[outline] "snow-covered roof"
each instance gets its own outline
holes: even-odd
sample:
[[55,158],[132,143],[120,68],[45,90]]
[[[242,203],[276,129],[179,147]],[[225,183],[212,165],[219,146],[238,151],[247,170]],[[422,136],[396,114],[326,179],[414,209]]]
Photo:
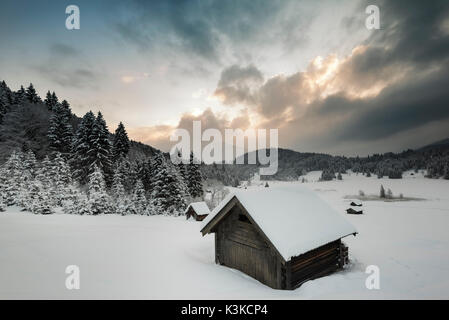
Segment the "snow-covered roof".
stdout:
[[193,202],[195,203],[191,203],[186,209],[184,213],[185,215],[191,206],[195,212],[199,215],[203,215],[210,214],[210,210],[206,203],[204,202]]
[[235,197],[239,201],[282,256],[288,262],[292,257],[302,254],[328,243],[357,232],[354,226],[312,191],[302,186],[283,186],[253,190],[237,191],[227,196],[212,212],[203,222],[203,231],[208,225],[226,205],[230,201]]

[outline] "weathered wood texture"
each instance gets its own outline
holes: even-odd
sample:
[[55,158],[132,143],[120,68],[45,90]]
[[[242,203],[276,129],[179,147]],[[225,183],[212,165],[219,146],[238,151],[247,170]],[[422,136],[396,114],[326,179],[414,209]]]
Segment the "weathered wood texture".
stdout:
[[318,278],[329,274],[343,267],[346,262],[347,264],[348,256],[348,251],[340,239],[293,258],[287,262],[287,272],[291,273],[286,275],[289,280],[287,287],[293,289],[298,287],[306,281]]
[[217,228],[216,261],[229,267],[237,269],[273,288],[281,288],[281,282],[278,277],[281,273],[281,264],[275,252],[268,245],[241,210],[236,205]]

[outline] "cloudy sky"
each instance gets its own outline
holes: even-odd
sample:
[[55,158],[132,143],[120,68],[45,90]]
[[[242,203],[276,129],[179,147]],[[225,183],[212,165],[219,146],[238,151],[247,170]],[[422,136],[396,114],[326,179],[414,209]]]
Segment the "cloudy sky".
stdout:
[[[131,137],[168,151],[170,134],[176,127],[191,128],[193,120],[201,120],[203,128],[252,128],[279,129],[279,146],[296,150],[351,155],[362,155],[418,147],[449,136],[449,1],[373,1],[225,0],[147,1],[141,0],[119,1],[44,1],[2,0],[0,14],[0,76],[13,90],[32,82],[43,97],[48,88],[70,102],[75,113],[81,117],[87,110],[102,111],[112,131],[119,121],[123,121]],[[71,4],[79,5],[81,15],[81,30],[65,29],[65,7]],[[380,30],[368,30],[365,26],[365,7],[375,3],[380,9]]]

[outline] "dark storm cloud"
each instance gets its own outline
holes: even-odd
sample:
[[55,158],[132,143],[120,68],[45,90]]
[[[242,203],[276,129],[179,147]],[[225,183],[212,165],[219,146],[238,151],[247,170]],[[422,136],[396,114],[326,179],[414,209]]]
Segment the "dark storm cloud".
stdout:
[[400,68],[408,70],[405,77],[401,82],[386,89],[378,96],[374,98],[355,101],[347,101],[330,97],[323,103],[321,111],[344,112],[350,112],[350,120],[345,122],[344,127],[340,127],[338,137],[342,139],[375,139],[385,137],[420,126],[432,121],[439,120],[449,117],[449,94],[447,88],[449,81],[449,70],[447,66],[449,59],[449,33],[441,28],[449,18],[449,1],[385,1],[379,2],[382,30],[374,32],[367,42],[368,48],[365,52],[348,61],[347,68],[351,70],[354,81],[373,74],[381,77],[383,72],[389,68],[394,71]]
[[[370,4],[379,4],[381,19],[381,30],[373,30],[371,35],[362,46],[339,65],[334,81],[329,83],[331,89],[336,87],[340,90],[324,98],[320,96],[320,90],[310,86],[310,80],[320,76],[319,70],[309,69],[286,76],[278,76],[271,78],[252,92],[250,98],[240,92],[241,101],[266,118],[266,127],[280,127],[292,137],[296,133],[298,142],[309,134],[309,139],[313,139],[316,147],[351,141],[363,141],[367,142],[387,138],[429,125],[445,119],[449,119],[449,60],[449,1],[383,1],[371,2],[361,4],[361,9]],[[362,21],[358,16],[351,20],[346,19],[342,23],[350,29]],[[379,93],[368,93],[371,88],[376,90],[376,86],[380,86]],[[232,96],[234,104],[239,96],[235,94]],[[236,93],[229,90],[220,94]],[[285,117],[282,112],[289,110]],[[217,91],[221,88],[220,80]],[[369,94],[362,94],[364,90]]]
[[399,0],[395,1],[370,1],[365,4],[378,4],[380,10],[381,30],[373,31],[372,35],[365,43],[370,46],[366,53],[353,63],[356,71],[361,73],[374,71],[380,67],[383,68],[395,63],[406,64],[412,64],[420,68],[425,68],[434,63],[440,64],[449,58],[449,33],[442,31],[443,22],[449,20],[449,2],[445,0],[439,0],[427,2],[423,1]]
[[260,85],[264,79],[263,74],[253,64],[246,67],[242,67],[238,65],[232,65],[222,71],[219,82],[214,94],[221,97],[224,104],[231,105],[244,102],[247,104],[255,104],[254,95],[251,88],[255,85]]
[[247,81],[263,81],[263,76],[260,70],[257,69],[254,65],[250,65],[246,67],[241,67],[237,65],[233,65],[224,69],[221,74],[220,79],[218,83],[218,87],[225,87],[232,84],[239,83],[243,83]]
[[323,118],[339,115],[344,117],[344,125],[337,123],[332,129],[332,134],[334,140],[374,140],[388,137],[399,132],[406,131],[426,124],[431,122],[449,118],[449,92],[446,87],[449,82],[449,66],[435,73],[400,83],[385,90],[375,98],[351,100],[343,97],[333,96],[326,99],[321,103],[315,105],[309,109],[309,113],[305,116],[305,120],[312,119],[318,122]]
[[[220,62],[220,50],[223,43],[223,37],[231,39],[234,44],[242,41],[246,42],[256,37],[266,36],[260,33],[264,26],[268,26],[287,2],[286,1],[270,0],[242,1],[238,0],[216,1],[187,0],[183,1],[152,1],[134,0],[133,5],[126,8],[133,13],[131,18],[126,18],[120,22],[116,23],[116,29],[123,39],[145,50],[161,44],[169,45],[174,49],[183,50],[213,62]],[[301,43],[296,35],[296,44]]]

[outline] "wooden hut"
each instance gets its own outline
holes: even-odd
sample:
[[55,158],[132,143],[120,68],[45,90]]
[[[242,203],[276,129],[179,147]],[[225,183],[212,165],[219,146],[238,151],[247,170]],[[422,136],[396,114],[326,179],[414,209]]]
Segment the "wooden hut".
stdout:
[[205,202],[194,202],[189,205],[185,211],[186,219],[188,219],[191,217],[195,219],[197,221],[201,221],[205,219],[210,213],[210,209],[209,208]]
[[293,187],[264,188],[252,191],[238,191],[224,199],[203,222],[202,234],[215,233],[215,259],[216,263],[240,270],[263,283],[275,289],[295,289],[306,281],[327,275],[343,267],[348,261],[348,250],[341,240],[345,236],[356,234],[356,230],[344,217],[334,210],[310,190],[297,186]]

